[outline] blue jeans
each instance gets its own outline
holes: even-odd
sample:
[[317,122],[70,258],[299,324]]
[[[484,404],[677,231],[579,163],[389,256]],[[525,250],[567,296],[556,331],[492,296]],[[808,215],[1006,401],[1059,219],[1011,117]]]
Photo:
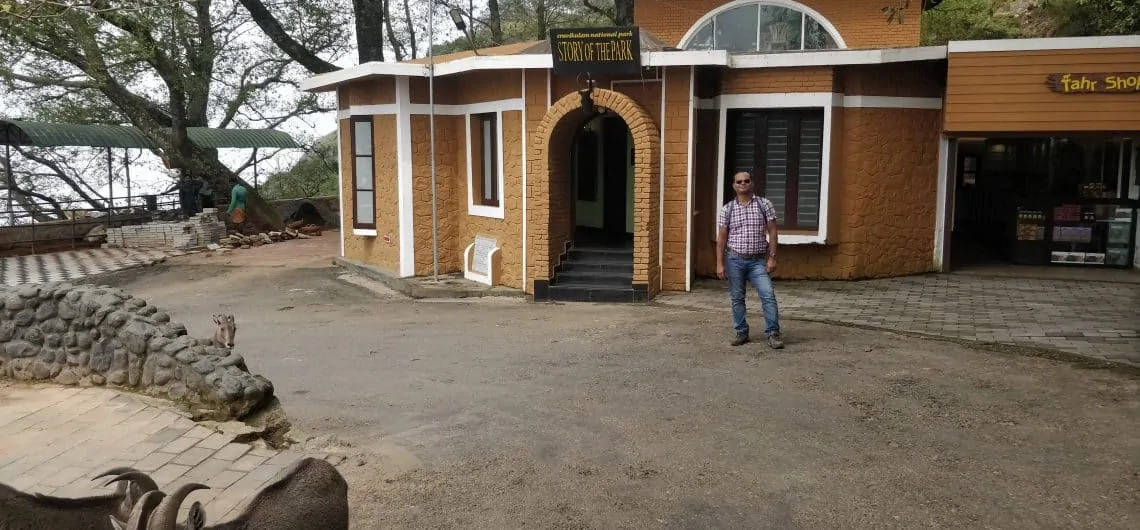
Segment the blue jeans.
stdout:
[[746,282],[751,284],[758,291],[765,322],[765,336],[779,331],[778,308],[772,282],[767,269],[766,258],[746,258],[728,249],[725,258],[725,273],[728,279],[734,327],[736,333],[749,335],[749,326],[746,320]]

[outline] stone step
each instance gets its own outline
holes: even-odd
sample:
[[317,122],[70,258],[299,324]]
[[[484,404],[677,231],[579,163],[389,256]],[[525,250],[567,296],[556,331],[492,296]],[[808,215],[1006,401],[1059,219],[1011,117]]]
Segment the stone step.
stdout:
[[606,286],[631,287],[632,283],[632,264],[628,272],[590,271],[592,270],[581,271],[573,270],[561,271],[556,274],[556,285],[591,285]]
[[633,287],[620,287],[608,285],[574,284],[572,285],[550,285],[549,290],[549,299],[553,301],[574,302],[632,303],[646,301],[646,294],[634,291]]
[[624,260],[632,263],[633,256],[633,252],[632,248],[583,247],[572,246],[568,253],[568,261],[591,260]]
[[625,259],[600,258],[602,259],[583,259],[569,260],[562,263],[560,267],[560,272],[603,272],[620,273],[632,275],[633,269],[632,260]]

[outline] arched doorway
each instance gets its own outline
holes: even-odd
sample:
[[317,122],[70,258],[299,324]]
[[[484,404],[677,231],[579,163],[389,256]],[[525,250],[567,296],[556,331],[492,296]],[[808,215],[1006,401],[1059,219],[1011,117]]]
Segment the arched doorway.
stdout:
[[[657,126],[645,110],[626,95],[606,89],[593,89],[594,114],[583,110],[579,93],[569,93],[550,107],[534,134],[528,162],[528,211],[528,291],[538,300],[550,299],[550,287],[560,265],[568,256],[575,239],[576,203],[573,161],[575,140],[587,123],[597,120],[612,131],[618,131],[617,123],[628,129],[633,151],[632,221],[632,276],[628,286],[616,286],[607,293],[582,294],[588,299],[597,300],[632,293],[631,300],[645,300],[658,292],[660,271],[658,264],[660,219],[660,138]],[[610,212],[611,228],[617,215],[616,207]]]

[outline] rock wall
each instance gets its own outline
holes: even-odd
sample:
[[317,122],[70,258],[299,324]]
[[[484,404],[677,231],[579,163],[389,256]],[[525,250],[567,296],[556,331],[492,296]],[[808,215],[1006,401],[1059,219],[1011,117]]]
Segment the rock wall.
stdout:
[[[302,219],[308,224],[315,224],[327,228],[338,228],[340,224],[339,195],[324,196],[295,199],[281,199],[268,202],[286,222]],[[314,217],[320,217],[319,221]],[[312,215],[315,211],[316,216]]]
[[168,314],[120,289],[101,286],[50,283],[17,287],[0,287],[0,376],[22,380],[51,380],[64,385],[98,386],[107,385],[132,389],[185,404],[197,419],[225,421],[242,418],[273,399],[273,385],[265,377],[249,373],[240,355],[208,344],[210,340],[190,338],[184,325],[171,321]]

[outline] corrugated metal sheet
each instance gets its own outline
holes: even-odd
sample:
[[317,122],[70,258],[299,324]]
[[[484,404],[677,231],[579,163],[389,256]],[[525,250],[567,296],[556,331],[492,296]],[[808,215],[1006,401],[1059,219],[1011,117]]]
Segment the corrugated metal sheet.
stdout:
[[[0,146],[5,144],[44,147],[71,146],[125,148],[157,148],[160,147],[136,127],[98,124],[68,124],[11,120],[0,120]],[[187,128],[187,135],[192,143],[202,148],[301,148],[287,133],[268,129],[218,129],[202,127]]]
[[134,127],[94,124],[66,124],[10,120],[0,122],[12,134],[0,137],[15,140],[12,145],[24,145],[41,147],[76,146],[127,148],[154,148],[159,147],[140,131]]
[[200,127],[187,127],[187,134],[191,142],[200,147],[209,148],[295,148],[300,147],[289,135],[283,132],[269,129],[220,129]]

